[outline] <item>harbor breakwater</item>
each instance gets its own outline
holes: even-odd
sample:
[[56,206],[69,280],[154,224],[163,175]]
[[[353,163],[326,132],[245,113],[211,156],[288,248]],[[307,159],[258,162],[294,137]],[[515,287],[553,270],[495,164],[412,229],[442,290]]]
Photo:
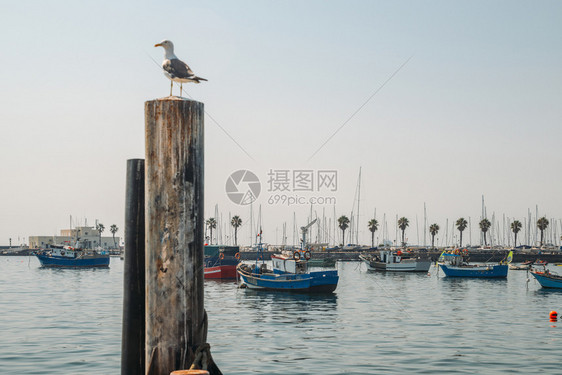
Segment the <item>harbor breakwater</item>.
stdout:
[[[326,251],[311,251],[312,258],[321,259],[329,259],[338,261],[360,261],[359,255],[364,254],[378,254],[378,250],[346,251],[340,251],[328,250]],[[532,252],[514,251],[513,256],[513,263],[518,263],[530,260],[534,261],[539,259],[552,263],[557,263],[562,262],[562,252],[544,252],[538,253]],[[469,262],[498,262],[502,260],[506,257],[510,250],[505,249],[503,250],[487,250],[469,251]],[[427,257],[436,262],[443,250],[438,251],[422,251],[407,253],[403,256],[422,257]],[[258,256],[258,251],[241,251],[241,260],[255,260]],[[261,254],[265,260],[270,260],[272,255],[280,251],[263,251]]]

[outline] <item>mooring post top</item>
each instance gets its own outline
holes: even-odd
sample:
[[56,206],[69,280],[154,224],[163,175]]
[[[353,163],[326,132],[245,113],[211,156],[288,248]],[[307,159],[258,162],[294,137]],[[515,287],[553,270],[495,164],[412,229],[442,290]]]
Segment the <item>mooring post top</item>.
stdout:
[[167,96],[169,97],[158,98],[151,100],[147,100],[150,101],[181,101],[194,102],[198,102],[195,100],[191,99],[182,97],[174,96]]
[[177,106],[181,107],[186,106],[204,106],[204,103],[191,99],[181,97],[173,96],[158,98],[145,101],[145,105],[157,106],[157,107],[162,105],[167,106],[173,106],[173,107]]

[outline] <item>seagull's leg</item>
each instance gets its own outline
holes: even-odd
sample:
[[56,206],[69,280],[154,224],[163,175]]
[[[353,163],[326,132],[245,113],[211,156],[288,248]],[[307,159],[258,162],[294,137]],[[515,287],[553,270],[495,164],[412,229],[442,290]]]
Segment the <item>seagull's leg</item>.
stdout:
[[172,90],[174,87],[174,81],[170,80],[170,96],[172,96]]
[[180,84],[180,98],[183,94],[183,90],[182,87],[183,83],[181,81]]

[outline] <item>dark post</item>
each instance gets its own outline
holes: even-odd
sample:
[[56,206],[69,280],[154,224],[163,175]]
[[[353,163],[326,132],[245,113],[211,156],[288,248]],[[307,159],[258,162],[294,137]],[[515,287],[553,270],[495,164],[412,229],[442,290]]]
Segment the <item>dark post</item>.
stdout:
[[129,375],[144,374],[145,364],[145,200],[144,196],[145,180],[145,166],[144,159],[132,159],[127,161],[126,194],[125,221],[125,244],[123,314],[122,337],[121,375]]
[[204,146],[203,139],[204,103],[174,97],[148,101],[145,104],[146,146],[146,366],[146,375],[169,375],[173,370],[189,369],[194,359],[195,349],[206,341],[206,327],[203,294],[203,240],[204,236],[203,187]]

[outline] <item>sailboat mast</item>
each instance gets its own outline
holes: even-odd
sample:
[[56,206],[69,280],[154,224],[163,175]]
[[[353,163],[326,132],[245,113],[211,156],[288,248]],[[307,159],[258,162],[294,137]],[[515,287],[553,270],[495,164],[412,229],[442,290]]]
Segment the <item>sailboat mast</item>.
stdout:
[[537,242],[538,235],[537,230],[538,232],[538,226],[536,224],[539,219],[539,204],[535,205],[535,246]]
[[426,242],[427,224],[427,217],[426,208],[426,204],[424,201],[424,224],[423,229],[424,245],[422,246],[426,247],[427,246]]
[[297,246],[298,242],[297,227],[296,217],[296,213],[294,211],[293,216],[293,246]]
[[360,200],[361,180],[361,173],[362,171],[360,166],[358,181],[358,193],[357,208],[357,212],[356,231],[356,244],[359,245],[359,227],[360,219],[359,215],[360,207]]
[[448,224],[449,226],[448,222],[449,222],[447,217],[446,222],[446,231],[445,242],[445,246],[447,247],[449,246],[448,237],[448,228],[449,230]]
[[472,246],[472,242],[471,235],[472,231],[471,226],[471,218],[469,215],[469,241],[471,246]]
[[[484,200],[484,195],[482,195],[482,205],[481,210],[482,208],[481,220],[485,219],[486,217],[485,207]],[[480,245],[483,246],[484,246],[484,232],[480,231]]]
[[417,244],[418,246],[420,242],[419,239],[419,229],[418,220],[418,216],[416,213],[416,230],[417,240]]

